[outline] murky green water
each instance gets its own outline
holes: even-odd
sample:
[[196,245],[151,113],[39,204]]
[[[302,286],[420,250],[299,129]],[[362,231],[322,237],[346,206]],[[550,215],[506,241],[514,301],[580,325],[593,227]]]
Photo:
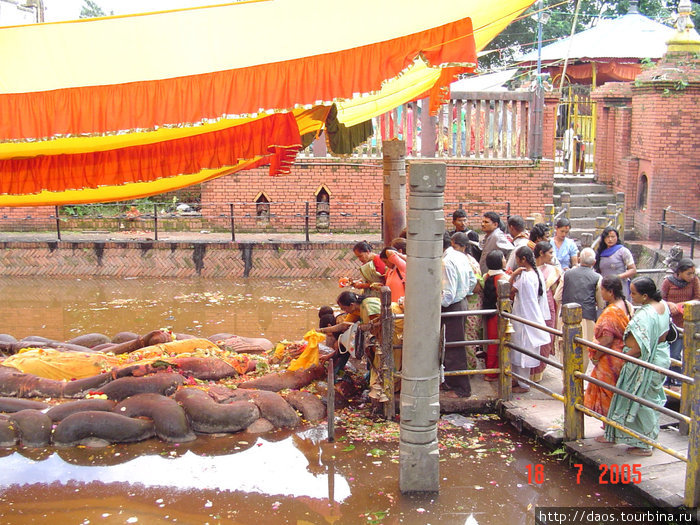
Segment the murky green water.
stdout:
[[[363,407],[339,414],[338,424],[349,428],[330,444],[322,426],[256,436],[244,433],[222,436],[200,436],[195,442],[177,445],[151,440],[141,443],[102,448],[0,449],[0,522],[6,524],[159,524],[163,523],[308,524],[533,524],[536,506],[627,506],[620,494],[597,484],[597,473],[584,471],[582,478],[528,438],[511,431],[507,423],[478,417],[469,431],[441,423],[440,494],[402,496],[398,488],[399,466],[397,429],[361,418]],[[332,303],[339,290],[334,281],[259,281],[255,282],[91,279],[86,280],[0,279],[0,331],[20,337],[33,334],[64,340],[86,332],[100,332],[110,335],[125,330],[143,333],[160,326],[204,336],[219,332],[232,332],[244,336],[297,339],[317,323],[317,307]],[[528,469],[540,464],[544,475],[542,484],[528,483]]]
[[333,304],[340,291],[336,280],[272,280],[150,279],[87,278],[77,279],[30,278],[1,278],[0,283],[0,333],[9,333],[19,339],[29,335],[38,335],[59,340],[66,340],[84,333],[98,332],[111,336],[123,330],[143,334],[155,329],[167,327],[178,333],[188,333],[204,337],[223,332],[250,337],[265,337],[274,341],[282,339],[300,339],[306,331],[318,325],[317,309],[324,304]]

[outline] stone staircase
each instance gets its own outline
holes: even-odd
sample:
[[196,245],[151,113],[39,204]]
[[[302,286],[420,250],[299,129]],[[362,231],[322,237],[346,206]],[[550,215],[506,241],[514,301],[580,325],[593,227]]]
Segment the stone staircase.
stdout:
[[555,174],[554,179],[553,194],[555,213],[560,211],[564,202],[569,202],[569,218],[572,224],[570,235],[574,240],[594,239],[596,232],[596,218],[605,217],[609,210],[608,205],[616,203],[616,196],[607,185],[595,182],[594,175],[590,174],[583,175]]

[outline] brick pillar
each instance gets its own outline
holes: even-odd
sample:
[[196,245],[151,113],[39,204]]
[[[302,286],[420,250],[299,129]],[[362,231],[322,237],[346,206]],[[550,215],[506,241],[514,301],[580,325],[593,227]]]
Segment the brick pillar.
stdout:
[[557,110],[560,100],[560,91],[545,94],[543,119],[542,144],[542,157],[548,159],[554,159],[555,155],[555,142],[556,126]]

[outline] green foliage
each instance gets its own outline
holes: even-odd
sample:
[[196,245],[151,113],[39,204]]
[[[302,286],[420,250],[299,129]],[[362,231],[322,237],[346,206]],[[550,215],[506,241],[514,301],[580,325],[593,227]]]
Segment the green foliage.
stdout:
[[103,9],[93,0],[83,0],[83,3],[79,17],[82,18],[100,17],[107,16]]
[[640,61],[642,69],[648,69],[652,68],[655,64],[655,62],[650,58],[645,58],[647,57],[643,58]]
[[100,218],[123,217],[129,209],[133,206],[142,214],[153,214],[153,204],[158,203],[159,213],[164,213],[173,211],[177,202],[170,203],[159,200],[161,196],[157,196],[152,198],[146,198],[115,203],[99,203],[80,205],[69,205],[60,207],[60,214],[80,218]]
[[560,461],[563,461],[569,459],[570,455],[564,446],[562,446],[554,450],[545,454],[554,458]]

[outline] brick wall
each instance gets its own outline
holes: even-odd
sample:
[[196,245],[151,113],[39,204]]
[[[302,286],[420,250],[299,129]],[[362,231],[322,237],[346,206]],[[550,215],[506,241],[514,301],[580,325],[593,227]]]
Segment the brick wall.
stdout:
[[[640,238],[655,239],[659,237],[662,210],[670,206],[672,210],[694,217],[700,217],[700,162],[696,153],[700,147],[700,115],[695,109],[700,106],[700,59],[681,55],[670,55],[655,67],[642,73],[634,83],[608,83],[595,91],[594,96],[598,101],[598,114],[596,160],[598,179],[626,195],[627,226],[633,226]],[[640,202],[641,176],[646,175],[648,181],[646,205]],[[675,216],[677,225],[688,228],[691,222]]]
[[0,207],[0,229],[12,231],[28,231],[45,230],[55,227],[55,206],[43,206],[41,207]]
[[[290,175],[271,178],[266,167],[241,172],[201,184],[201,211],[204,223],[191,225],[195,228],[230,229],[230,203],[234,203],[235,226],[237,230],[300,231],[304,228],[305,206],[309,201],[310,227],[316,227],[316,193],[323,186],[330,194],[331,230],[381,231],[382,158],[313,158],[296,160]],[[482,206],[469,205],[474,217],[469,221],[472,227],[479,227],[478,215],[492,209],[506,215],[506,202],[510,202],[510,213],[526,216],[544,213],[544,205],[552,203],[554,138],[558,98],[545,98],[543,118],[543,160],[536,162],[524,158],[504,159],[485,158],[475,159],[438,159],[448,164],[445,197],[445,213],[449,216],[459,204],[469,201],[487,203]],[[0,208],[0,229],[29,231],[55,228],[53,206],[28,208]],[[119,229],[114,220],[92,219],[90,223],[77,222],[82,229]],[[259,217],[255,201],[262,193],[270,202],[269,217]],[[162,221],[163,229],[167,229],[167,221]]]
[[334,278],[356,275],[358,264],[352,250],[353,243],[232,243],[117,242],[0,242],[0,276],[101,276],[124,277],[177,277],[184,278],[196,276],[226,278],[250,277],[265,278]]
[[[229,213],[229,203],[235,202],[236,228],[252,227],[256,221],[254,200],[262,191],[270,201],[270,229],[283,230],[300,223],[306,201],[310,202],[311,215],[315,214],[315,192],[323,185],[330,193],[331,220],[334,228],[379,230],[381,222],[381,207],[383,177],[381,162],[374,160],[301,159],[296,162],[290,175],[270,178],[265,169],[251,170],[216,179],[202,185],[202,213],[211,220]],[[472,161],[435,159],[447,163],[447,183],[445,191],[445,210],[448,215],[462,202],[481,202],[492,203],[483,206],[471,205],[469,210],[478,215],[491,208],[505,214],[505,202],[511,202],[511,213],[526,216],[544,211],[544,206],[552,202],[553,162],[546,159],[538,163],[525,159],[487,160]],[[475,228],[480,224],[476,217],[470,221]]]

